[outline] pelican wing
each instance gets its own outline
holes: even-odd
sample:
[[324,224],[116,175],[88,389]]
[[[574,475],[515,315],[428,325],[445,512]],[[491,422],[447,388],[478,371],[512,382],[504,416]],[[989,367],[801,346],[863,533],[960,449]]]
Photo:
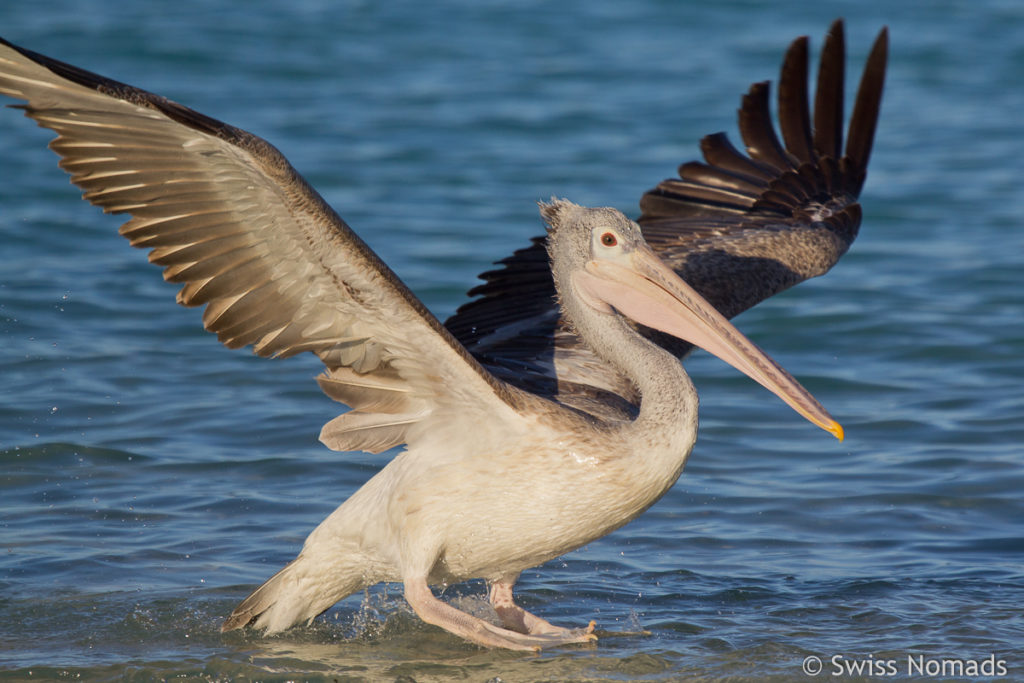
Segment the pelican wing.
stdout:
[[0,93],[28,102],[21,106],[29,117],[58,134],[49,146],[62,157],[60,165],[84,192],[83,197],[110,213],[127,213],[133,217],[119,230],[134,246],[150,249],[149,260],[163,268],[165,280],[183,285],[176,299],[185,306],[205,306],[203,325],[229,347],[251,346],[261,356],[286,357],[308,350],[319,356],[328,369],[317,381],[328,395],[354,408],[326,425],[320,438],[333,449],[379,451],[406,441],[411,426],[422,421],[445,403],[496,409],[508,399],[507,388],[482,368],[389,269],[301,177],[275,148],[257,137],[158,96],[0,41]]
[[[778,111],[782,140],[776,134],[769,110],[769,83],[755,83],[741,101],[738,124],[748,154],[740,153],[721,132],[702,139],[703,162],[688,162],[679,167],[679,178],[667,179],[641,197],[639,223],[650,246],[686,281],[729,318],[786,288],[831,269],[857,236],[862,214],[857,199],[864,182],[880,107],[887,57],[887,31],[882,29],[867,60],[843,149],[844,34],[841,20],[832,24],[822,51],[812,117],[808,87],[808,43],[805,36],[793,42],[783,62],[778,93]],[[598,359],[560,319],[542,237],[498,263],[503,267],[480,275],[485,282],[469,292],[478,297],[461,307],[445,325],[495,376],[600,416],[632,413],[638,397],[627,380]],[[651,330],[640,330],[682,358],[692,346]]]

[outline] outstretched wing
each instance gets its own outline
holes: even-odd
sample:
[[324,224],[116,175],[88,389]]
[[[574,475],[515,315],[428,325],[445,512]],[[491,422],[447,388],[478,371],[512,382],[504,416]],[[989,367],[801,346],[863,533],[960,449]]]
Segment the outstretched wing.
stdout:
[[[784,58],[779,85],[778,111],[782,140],[776,135],[769,110],[769,83],[755,83],[743,98],[739,113],[739,127],[748,154],[736,150],[722,133],[706,136],[701,144],[705,162],[687,162],[679,168],[679,178],[667,179],[641,197],[639,222],[650,246],[704,297],[729,318],[801,281],[827,272],[856,238],[862,214],[857,199],[864,182],[879,112],[887,58],[887,30],[881,31],[868,58],[857,95],[844,151],[842,134],[845,48],[842,21],[833,23],[822,50],[812,119],[808,89],[808,43],[805,36],[793,42]],[[532,244],[498,263],[504,267],[480,275],[486,282],[469,292],[480,297],[462,306],[445,324],[490,371],[508,382],[601,416],[633,412],[637,399],[634,386],[599,359],[563,324],[556,304],[543,238],[535,238]],[[692,348],[689,344],[647,329],[641,331],[681,357]]]
[[286,357],[307,350],[319,356],[328,369],[317,381],[328,395],[354,408],[326,425],[320,438],[335,449],[379,451],[406,441],[409,428],[446,404],[457,408],[472,405],[495,411],[507,405],[509,389],[483,368],[304,180],[275,148],[257,137],[158,96],[0,41],[0,93],[23,100],[25,114],[59,135],[49,146],[62,157],[60,165],[84,191],[83,197],[110,213],[127,213],[133,217],[119,230],[135,246],[150,249],[149,261],[163,267],[165,279],[182,285],[177,302],[187,306],[206,306],[202,323],[230,348],[251,345],[258,355]]

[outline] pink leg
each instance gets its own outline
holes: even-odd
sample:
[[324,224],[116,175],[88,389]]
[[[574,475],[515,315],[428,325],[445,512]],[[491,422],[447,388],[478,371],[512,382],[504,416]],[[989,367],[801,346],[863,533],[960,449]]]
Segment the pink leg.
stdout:
[[534,635],[543,634],[575,639],[567,642],[585,642],[597,640],[597,636],[593,634],[595,622],[591,621],[586,628],[569,629],[556,626],[541,618],[523,609],[515,604],[512,591],[515,579],[496,581],[491,584],[489,597],[492,605],[507,628],[515,631]]
[[430,590],[425,578],[406,579],[404,583],[405,598],[418,616],[426,622],[440,627],[454,634],[484,647],[503,648],[515,650],[538,651],[542,648],[571,643],[588,642],[597,639],[592,633],[593,625],[584,633],[585,629],[578,629],[579,633],[563,629],[557,633],[521,633],[499,627],[465,613],[437,599]]

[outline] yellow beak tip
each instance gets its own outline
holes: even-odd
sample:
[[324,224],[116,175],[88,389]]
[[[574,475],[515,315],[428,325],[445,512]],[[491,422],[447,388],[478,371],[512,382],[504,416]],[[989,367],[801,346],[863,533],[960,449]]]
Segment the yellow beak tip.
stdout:
[[833,422],[825,428],[825,429],[834,435],[841,443],[844,439],[844,431],[841,425],[837,422]]

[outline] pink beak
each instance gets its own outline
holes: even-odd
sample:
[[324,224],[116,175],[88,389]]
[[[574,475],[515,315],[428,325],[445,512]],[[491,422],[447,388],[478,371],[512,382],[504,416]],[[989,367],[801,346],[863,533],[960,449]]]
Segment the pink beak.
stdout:
[[573,280],[584,296],[592,302],[600,301],[640,324],[659,330],[699,346],[733,366],[774,393],[806,419],[842,440],[843,429],[813,396],[787,372],[740,332],[710,304],[671,270],[645,245],[638,245],[629,255],[629,265],[601,259],[589,261],[584,271],[575,273]]

